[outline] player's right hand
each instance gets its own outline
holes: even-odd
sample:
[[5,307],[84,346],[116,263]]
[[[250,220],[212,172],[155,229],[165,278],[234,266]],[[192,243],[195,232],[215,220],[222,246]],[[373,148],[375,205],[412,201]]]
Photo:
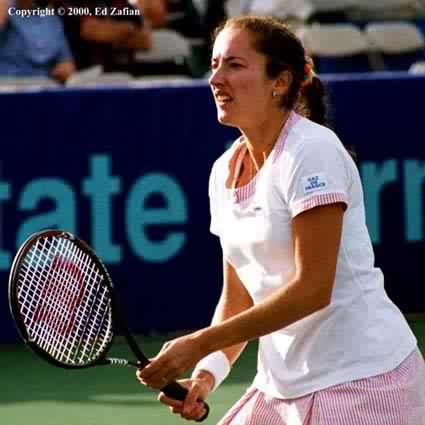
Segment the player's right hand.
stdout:
[[171,412],[178,414],[183,418],[189,420],[197,420],[204,416],[205,412],[203,405],[199,400],[205,400],[208,396],[212,387],[211,380],[199,378],[185,379],[176,381],[188,389],[188,393],[184,401],[181,401],[167,397],[162,391],[157,398],[162,403],[168,406]]

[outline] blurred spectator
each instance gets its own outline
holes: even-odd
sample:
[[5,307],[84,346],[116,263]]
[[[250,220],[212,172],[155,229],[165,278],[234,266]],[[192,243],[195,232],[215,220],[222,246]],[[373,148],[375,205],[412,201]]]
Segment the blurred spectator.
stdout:
[[192,50],[192,56],[190,60],[190,65],[192,76],[196,77],[200,77],[204,76],[210,65],[211,45],[211,36],[214,29],[227,18],[226,6],[227,0],[168,0],[168,8],[169,12],[167,22],[167,27],[174,30],[189,40]]
[[[74,72],[75,67],[72,55],[66,39],[60,19],[53,14],[49,15],[48,10],[52,10],[47,3],[42,6],[48,16],[36,13],[40,6],[32,0],[0,0],[0,77],[26,78],[30,77],[45,78],[50,78],[63,82]],[[23,17],[19,11],[27,11],[28,16]]]
[[295,28],[300,25],[308,21],[328,23],[333,22],[343,22],[347,20],[346,12],[347,8],[351,8],[356,0],[236,0],[240,5],[241,14],[248,13],[262,15],[270,15],[284,20]]
[[167,21],[168,7],[167,0],[129,0],[129,3],[140,10],[143,14],[145,20],[149,21],[149,22],[153,28],[156,28],[165,26]]
[[[151,36],[151,26],[162,25],[166,15],[165,0],[134,0],[131,5],[125,0],[56,0],[56,5],[67,8],[82,8],[90,10],[91,16],[66,13],[63,17],[66,34],[71,44],[72,50],[76,59],[78,70],[95,65],[102,65],[106,72],[115,71],[131,71],[134,64],[133,56],[135,51],[151,48],[152,41]],[[126,14],[111,14],[111,10],[126,10]],[[100,14],[99,10],[107,12]]]
[[205,0],[205,12],[203,16],[203,23],[210,41],[211,35],[216,28],[222,23],[226,20],[227,16],[226,5],[226,0]]
[[307,19],[311,14],[313,10],[313,6],[309,0],[240,0],[241,8],[241,13],[249,13],[263,15],[269,15],[284,19],[297,18],[295,19],[303,20]]
[[192,0],[167,0],[168,14],[166,27],[171,29],[188,38],[193,39],[197,38],[202,39],[207,35],[202,23],[202,12],[199,8],[195,6]]

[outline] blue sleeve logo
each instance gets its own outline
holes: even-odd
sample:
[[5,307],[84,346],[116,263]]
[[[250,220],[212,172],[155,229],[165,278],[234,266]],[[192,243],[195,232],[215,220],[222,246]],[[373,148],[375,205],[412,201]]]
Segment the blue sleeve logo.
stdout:
[[317,174],[311,175],[303,178],[302,180],[303,186],[303,190],[305,195],[318,191],[325,189],[327,186],[327,181],[326,177],[323,173],[319,173]]

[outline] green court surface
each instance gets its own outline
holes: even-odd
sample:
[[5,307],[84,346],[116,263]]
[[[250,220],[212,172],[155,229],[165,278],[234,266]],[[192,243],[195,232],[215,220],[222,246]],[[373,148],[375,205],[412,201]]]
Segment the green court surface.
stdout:
[[[4,345],[0,347],[0,425],[161,425],[182,424],[187,422],[169,413],[168,409],[156,401],[156,394],[146,389],[136,381],[133,368],[101,367],[75,371],[71,371],[53,367],[39,359],[23,346]],[[255,372],[256,354],[256,343],[250,343],[233,370],[227,381],[208,400],[211,407],[210,417],[203,424],[214,425],[225,412],[243,393],[249,384]],[[425,320],[415,320],[409,322],[418,339],[421,350],[425,353]],[[139,341],[148,356],[154,355],[163,343],[160,339],[140,338]],[[128,352],[125,344],[115,344],[112,354],[127,356]]]

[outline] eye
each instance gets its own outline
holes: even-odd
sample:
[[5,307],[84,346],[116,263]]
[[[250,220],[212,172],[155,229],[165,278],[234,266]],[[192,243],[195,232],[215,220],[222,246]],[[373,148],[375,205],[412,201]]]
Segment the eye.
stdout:
[[235,62],[230,62],[229,65],[229,67],[233,69],[240,68],[242,67],[242,64]]

